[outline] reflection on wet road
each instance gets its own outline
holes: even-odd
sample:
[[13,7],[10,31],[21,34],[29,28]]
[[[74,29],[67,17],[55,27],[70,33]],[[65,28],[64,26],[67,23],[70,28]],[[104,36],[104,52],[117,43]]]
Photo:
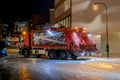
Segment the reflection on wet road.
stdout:
[[105,62],[101,60],[82,58],[78,60],[53,60],[37,58],[23,58],[22,56],[16,55],[9,55],[9,56],[5,58],[0,60],[0,80],[120,80],[120,75],[119,77],[120,72],[120,68],[119,70],[120,64],[115,64],[107,62]]

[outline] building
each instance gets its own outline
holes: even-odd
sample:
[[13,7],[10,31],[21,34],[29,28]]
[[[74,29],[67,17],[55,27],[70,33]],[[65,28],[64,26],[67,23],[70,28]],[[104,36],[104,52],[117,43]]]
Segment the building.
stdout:
[[[55,21],[56,23],[60,23],[65,26],[68,27],[80,26],[81,27],[86,27],[88,31],[93,33],[99,35],[99,41],[97,41],[99,45],[98,46],[100,52],[104,55],[106,55],[106,33],[106,24],[107,24],[106,20],[106,16],[108,16],[108,34],[109,52],[110,56],[119,55],[120,57],[120,48],[119,50],[120,44],[120,21],[120,9],[119,11],[120,5],[120,0],[55,0]],[[97,3],[101,3],[101,2],[105,4],[106,5],[101,4],[97,4],[98,6],[98,10],[94,10],[93,7],[94,4]],[[106,12],[106,6],[107,8],[107,15]]]
[[55,14],[54,9],[49,9],[50,15],[50,24],[52,27],[55,23]]
[[62,24],[63,26],[70,27],[71,25],[71,3],[70,5],[71,1],[72,0],[55,0],[55,22],[58,23]]
[[34,14],[32,15],[33,23],[34,25],[38,25],[47,23],[48,21],[49,23],[49,14]]

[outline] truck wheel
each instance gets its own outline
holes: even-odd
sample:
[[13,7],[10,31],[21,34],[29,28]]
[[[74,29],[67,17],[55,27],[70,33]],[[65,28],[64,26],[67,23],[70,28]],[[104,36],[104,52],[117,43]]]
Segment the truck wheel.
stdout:
[[95,52],[94,51],[90,51],[90,54],[88,55],[93,56],[95,55]]
[[67,53],[65,51],[61,50],[60,49],[59,54],[60,59],[65,60],[63,59],[67,59]]
[[74,60],[78,59],[77,58],[77,56],[73,55],[71,55],[71,58]]
[[50,50],[48,54],[51,60],[52,59],[58,59],[58,56],[55,50]]
[[71,57],[74,61],[78,56],[78,51],[73,50],[71,54]]
[[28,58],[30,56],[29,51],[28,49],[23,49],[22,53],[25,58]]

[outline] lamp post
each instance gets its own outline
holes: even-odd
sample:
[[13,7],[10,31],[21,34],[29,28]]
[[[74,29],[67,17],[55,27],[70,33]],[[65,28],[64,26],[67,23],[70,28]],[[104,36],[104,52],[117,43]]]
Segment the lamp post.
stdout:
[[109,58],[109,48],[108,35],[108,16],[107,9],[107,5],[105,3],[99,2],[97,3],[95,3],[95,5],[100,4],[104,6],[106,10],[106,46],[107,58]]

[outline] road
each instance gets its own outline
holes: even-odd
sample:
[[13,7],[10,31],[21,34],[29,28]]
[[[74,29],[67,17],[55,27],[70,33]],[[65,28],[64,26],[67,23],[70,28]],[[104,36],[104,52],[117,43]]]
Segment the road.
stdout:
[[23,58],[22,56],[15,54],[11,54],[6,57],[0,58],[0,80],[120,80],[120,59],[118,58],[108,58],[110,59],[102,58],[88,58],[86,57],[80,58],[77,60],[54,60],[39,58],[32,57],[30,58]]

